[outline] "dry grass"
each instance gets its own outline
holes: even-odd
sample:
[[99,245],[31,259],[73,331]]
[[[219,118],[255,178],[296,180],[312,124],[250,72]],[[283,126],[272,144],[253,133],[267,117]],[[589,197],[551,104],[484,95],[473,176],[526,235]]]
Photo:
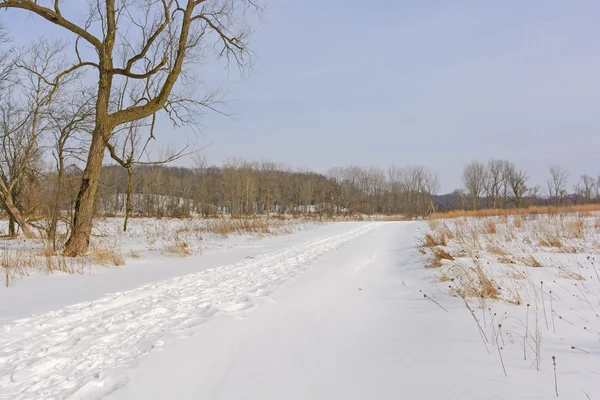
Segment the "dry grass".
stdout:
[[510,275],[513,279],[520,280],[526,279],[527,277],[525,274],[514,267],[511,267]]
[[96,244],[91,246],[90,247],[90,252],[89,252],[91,259],[98,263],[102,265],[113,266],[121,266],[125,265],[125,261],[120,247],[118,246],[109,247],[104,244]]
[[445,212],[432,214],[427,218],[432,219],[443,219],[463,217],[481,217],[504,216],[539,215],[541,214],[552,215],[574,213],[581,213],[582,216],[586,216],[595,211],[600,211],[600,204],[587,204],[585,205],[577,205],[557,207],[553,206],[541,206],[522,208],[489,209],[471,210],[456,210]]
[[497,258],[498,262],[502,264],[515,264],[515,261],[511,258],[507,256],[501,256]]
[[436,247],[432,249],[433,256],[439,260],[443,259],[451,261],[454,261],[454,257],[445,250],[439,247]]
[[527,266],[533,267],[536,268],[540,268],[543,266],[542,265],[533,255],[529,255],[529,256],[524,258],[523,261],[523,263]]
[[[2,274],[1,278],[6,287],[11,286],[22,277],[28,276],[30,271],[42,271],[48,273],[61,272],[71,274],[77,273],[82,274],[91,267],[92,256],[88,257],[65,257],[52,250],[52,243],[45,241],[41,250],[29,249],[24,250],[18,249],[17,250],[4,248],[0,254],[0,265],[2,269]],[[101,258],[107,263],[112,263],[112,265],[123,265],[125,261],[119,260],[119,252],[103,248],[98,252],[94,252],[95,255]]]
[[478,250],[482,249],[481,243],[480,240],[480,236],[479,231],[475,228],[473,229],[471,229],[471,241],[470,245],[471,245],[473,249],[478,249]]
[[540,246],[547,247],[559,248],[559,249],[563,247],[563,243],[562,242],[558,236],[553,234],[549,234],[548,236],[540,238],[539,243]]
[[[196,239],[200,242],[205,234],[216,234],[224,237],[235,234],[247,234],[270,235],[289,233],[293,232],[293,227],[305,223],[317,223],[318,220],[307,218],[278,218],[272,217],[268,219],[256,217],[257,218],[238,218],[222,217],[220,218],[191,218],[184,220],[164,220],[146,219],[136,221],[136,225],[132,225],[132,232],[142,232],[146,240],[153,244],[158,241],[162,241],[174,235],[184,233],[188,234],[189,238]],[[103,228],[106,231],[112,232],[115,227],[109,224]],[[102,231],[102,227],[95,227],[96,231]],[[191,240],[194,244],[196,240]]]
[[567,220],[567,230],[566,232],[570,238],[583,239],[584,235],[585,221],[583,217],[576,217],[578,218]]
[[517,271],[519,273],[513,273],[509,278],[510,285],[506,285],[506,289],[509,294],[502,298],[510,303],[518,305],[523,304],[521,293],[520,295],[519,285],[517,284],[517,280],[525,279],[525,276],[521,273]]
[[274,221],[269,221],[262,219],[223,219],[221,220],[215,220],[209,221],[206,225],[205,231],[219,234],[225,236],[235,233],[239,234],[246,233],[255,233],[268,234],[272,232],[271,228]]
[[600,217],[595,217],[594,220],[594,225],[593,223],[594,228],[596,231],[600,231]]
[[1,278],[7,288],[11,286],[22,277],[27,275],[27,269],[35,264],[34,257],[22,251],[18,250],[14,251],[5,247],[0,254],[0,265],[2,269],[2,273]]
[[491,219],[486,219],[483,224],[483,232],[486,234],[491,235],[495,235],[497,232],[497,225],[495,221]]
[[445,273],[442,273],[439,278],[439,282],[447,282],[452,280],[452,278]]
[[[575,285],[581,289],[584,285],[577,281],[589,281],[590,286],[596,278],[593,264],[600,245],[600,214],[594,212],[600,209],[600,205],[571,207],[541,207],[523,210],[500,210],[500,215],[493,210],[487,210],[477,213],[449,213],[443,215],[455,219],[449,220],[434,219],[430,221],[429,238],[422,238],[427,247],[422,247],[429,255],[433,254],[428,266],[441,268],[435,279],[444,282],[451,280],[450,292],[462,296],[470,302],[480,302],[482,309],[488,309],[484,298],[495,299],[514,304],[538,304],[545,287],[540,289],[540,276],[547,280],[550,273],[560,282],[559,278],[573,281],[563,281],[562,286]],[[441,251],[450,252],[454,262],[445,262]],[[447,240],[446,246],[439,246],[438,239],[443,232]],[[483,218],[468,218],[472,216]]]
[[142,258],[142,255],[137,251],[133,249],[130,249],[128,253],[128,256],[135,259],[138,259]]
[[[444,231],[438,232],[426,233],[421,240],[422,247],[430,249],[433,257],[429,259],[426,265],[426,268],[438,268],[442,266],[442,260],[454,261],[454,257],[441,247],[447,245],[447,240]],[[437,224],[429,224],[434,229],[440,230],[440,226]],[[423,254],[426,254],[425,250],[423,249]]]
[[468,268],[462,265],[458,265],[453,268],[453,271],[455,277],[454,281],[458,291],[462,296],[483,299],[497,299],[500,294],[498,288],[479,265],[473,268]]
[[480,295],[484,298],[498,298],[499,292],[497,287],[487,276],[481,267],[482,266],[477,266],[476,271],[479,281]]
[[435,257],[428,260],[427,264],[425,264],[425,268],[439,268],[443,266],[441,259]]
[[439,234],[431,233],[429,233],[425,234],[422,241],[422,245],[425,247],[431,248],[439,246],[447,246],[447,241],[446,236],[443,232]]
[[498,256],[497,258],[499,263],[502,264],[515,264],[515,260],[511,259],[507,253],[506,255]]
[[508,257],[509,255],[507,251],[502,247],[497,245],[493,245],[489,247],[488,246],[487,251],[490,253],[495,255],[499,257]]
[[49,255],[45,257],[45,262],[46,272],[50,273],[57,272],[61,272],[71,274],[83,274],[87,267],[88,271],[91,269],[91,258],[81,257],[65,257],[61,255]]
[[567,279],[571,279],[575,280],[582,281],[586,280],[582,275],[576,272],[575,272],[563,267],[559,267],[559,276]]
[[517,229],[519,229],[523,227],[523,219],[520,217],[522,216],[515,216],[512,222],[513,227]]
[[189,256],[193,254],[192,250],[187,242],[179,239],[175,239],[172,243],[167,244],[164,249],[167,253],[181,257],[185,257]]
[[[563,247],[563,244],[559,235],[559,231],[560,232],[564,233],[569,231],[567,231],[560,229],[560,225],[562,225],[560,220],[556,221],[549,218],[539,222],[532,227],[538,238],[538,242],[540,246],[545,247],[550,247],[559,249]],[[554,227],[551,226],[551,223],[554,223]]]

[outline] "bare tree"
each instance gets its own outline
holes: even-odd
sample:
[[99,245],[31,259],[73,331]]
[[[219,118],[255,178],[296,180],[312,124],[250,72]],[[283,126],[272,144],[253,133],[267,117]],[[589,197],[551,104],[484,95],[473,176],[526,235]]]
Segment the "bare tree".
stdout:
[[455,189],[451,194],[453,203],[454,203],[452,208],[465,209],[468,207],[469,201],[468,197],[464,190],[465,189]]
[[487,165],[487,170],[485,176],[485,181],[484,186],[488,199],[491,199],[491,208],[497,208],[502,206],[502,191],[505,184],[505,174],[504,174],[506,162],[502,160],[490,159]]
[[[76,62],[56,76],[57,80],[82,69],[94,69],[98,77],[95,111],[95,124],[81,186],[76,202],[72,233],[63,252],[68,256],[82,255],[88,250],[95,201],[106,144],[118,126],[151,117],[163,109],[173,121],[184,123],[192,121],[194,109],[212,105],[213,93],[199,98],[192,94],[202,92],[194,90],[190,67],[207,45],[213,45],[218,55],[244,68],[247,64],[249,52],[246,46],[249,31],[245,16],[247,11],[259,9],[252,0],[189,0],[185,1],[167,0],[150,1],[140,0],[123,1],[109,0],[91,0],[87,19],[79,24],[63,13],[60,1],[0,0],[0,9],[20,9],[28,11],[76,36],[73,57]],[[95,59],[86,59],[79,50],[82,40],[95,50]],[[123,97],[122,93],[127,93],[128,99],[123,108],[114,109],[114,97]],[[189,77],[178,91],[175,85],[181,76]],[[135,81],[132,87],[126,87],[126,78]]]
[[331,194],[332,202],[337,205],[336,210],[338,212],[342,212],[346,214],[352,213],[352,200],[354,189],[351,183],[347,168],[335,167],[337,168],[331,168],[327,173],[327,177],[335,183],[335,186]]
[[228,201],[229,212],[232,216],[236,215],[248,215],[252,213],[254,208],[254,199],[257,192],[256,178],[252,164],[242,159],[236,158],[227,161],[223,167],[223,177],[222,186]]
[[527,188],[525,195],[527,199],[527,206],[531,205],[535,205],[538,202],[541,191],[541,189],[540,185],[534,185],[536,186],[531,186]]
[[463,170],[463,182],[467,191],[471,198],[473,210],[478,209],[478,201],[484,190],[484,185],[486,177],[486,170],[485,165],[477,161],[473,161],[465,166]]
[[194,202],[196,210],[203,216],[208,216],[210,213],[208,187],[208,178],[207,173],[208,163],[205,155],[198,153],[193,156],[195,177],[193,185],[194,187]]
[[277,180],[277,165],[272,162],[264,161],[260,163],[260,173],[258,189],[260,193],[261,200],[260,200],[263,205],[261,208],[265,211],[268,219],[272,210],[272,205],[277,196],[278,189]]
[[592,201],[597,185],[596,180],[592,177],[586,174],[585,174],[580,177],[579,181],[574,189],[576,193],[581,199],[585,203],[589,203]]
[[528,189],[527,186],[528,177],[526,173],[523,169],[517,169],[513,163],[507,163],[505,167],[506,187],[511,196],[511,200],[514,204],[517,209],[523,206],[523,201]]
[[[126,232],[130,216],[133,209],[132,204],[132,199],[134,180],[134,167],[141,165],[157,165],[170,163],[186,155],[187,145],[177,151],[175,148],[168,148],[154,160],[148,149],[148,145],[154,138],[154,124],[147,126],[143,126],[141,120],[137,120],[125,125],[123,129],[113,135],[111,139],[107,140],[106,145],[109,151],[111,158],[127,170],[128,178],[126,193],[125,210],[125,215],[123,227],[123,231]],[[143,132],[144,127],[151,131],[145,136]],[[116,143],[112,142],[113,139]]]
[[22,109],[18,108],[14,100],[5,98],[0,102],[0,145],[3,149],[0,153],[0,198],[5,209],[9,216],[9,235],[16,235],[15,223],[19,225],[25,237],[34,237],[35,235],[22,211],[20,204],[22,190],[20,186],[24,178],[30,171],[33,156],[39,149],[34,139],[30,136],[31,132],[27,124],[27,113]]
[[307,174],[308,178],[306,179],[298,180],[296,189],[298,198],[298,205],[302,207],[303,212],[306,214],[312,211],[311,205],[312,205],[314,197],[314,192],[318,182],[319,178],[313,174],[306,171],[302,173]]
[[436,212],[436,207],[433,198],[438,192],[440,188],[440,185],[437,173],[427,170],[423,183],[423,192],[425,196],[425,201],[427,204],[428,212]]
[[[20,197],[23,187],[23,179],[34,176],[34,166],[41,160],[40,138],[49,128],[48,117],[53,98],[60,87],[58,82],[51,84],[45,78],[49,76],[55,76],[63,65],[58,56],[63,46],[60,42],[51,43],[42,39],[33,43],[30,47],[15,56],[12,64],[18,68],[8,78],[14,80],[14,86],[4,93],[3,103],[0,107],[2,116],[0,139],[2,147],[1,162],[0,196],[10,217],[10,233],[14,233],[14,221],[18,224],[26,237],[33,237],[34,233],[31,229],[27,220],[19,208]],[[15,93],[20,94],[20,102],[15,99]]]
[[566,190],[570,173],[566,170],[556,165],[549,166],[550,178],[547,183],[548,188],[548,192],[550,199],[554,198],[555,205],[558,206],[563,200],[566,194]]

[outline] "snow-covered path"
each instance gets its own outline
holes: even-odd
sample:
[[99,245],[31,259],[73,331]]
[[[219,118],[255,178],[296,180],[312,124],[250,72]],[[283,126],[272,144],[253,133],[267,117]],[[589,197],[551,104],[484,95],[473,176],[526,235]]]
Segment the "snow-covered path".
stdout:
[[135,290],[113,294],[92,302],[82,303],[43,315],[3,326],[0,331],[0,394],[6,399],[77,398],[99,398],[123,383],[119,377],[103,377],[108,369],[130,365],[141,355],[161,345],[171,336],[184,336],[215,314],[238,312],[252,307],[258,297],[266,296],[275,288],[302,270],[309,261],[371,231],[377,224],[366,224],[340,234],[324,237],[245,260],[240,263],[143,286]]
[[[448,313],[425,300],[419,290],[433,290],[418,256],[414,238],[421,225],[417,223],[392,223],[380,225],[335,251],[322,255],[303,273],[273,292],[259,307],[236,314],[237,318],[220,317],[203,326],[190,338],[173,342],[143,358],[137,367],[112,372],[128,383],[107,398],[111,400],[146,399],[236,399],[287,400],[323,399],[346,400],[379,399],[445,399],[515,399],[513,388],[504,378],[496,358],[480,346],[477,330],[459,301],[454,302],[455,309]],[[472,382],[483,375],[486,381]],[[487,374],[498,381],[489,380]]]

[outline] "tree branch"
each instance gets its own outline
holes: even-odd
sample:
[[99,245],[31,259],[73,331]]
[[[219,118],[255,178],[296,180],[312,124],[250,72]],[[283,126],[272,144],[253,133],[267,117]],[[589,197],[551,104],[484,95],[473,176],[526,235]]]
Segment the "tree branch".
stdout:
[[226,47],[233,46],[239,50],[244,51],[245,49],[243,45],[241,45],[238,39],[234,37],[230,37],[220,28],[212,21],[203,14],[200,14],[192,18],[192,20],[202,19],[220,36]]
[[176,56],[174,64],[157,96],[153,98],[147,103],[143,105],[136,106],[121,110],[109,115],[110,124],[114,127],[133,120],[145,118],[157,112],[164,106],[181,72],[185,58],[192,16],[195,5],[193,0],[189,0],[182,18],[181,30],[179,36]]
[[169,10],[173,2],[172,0],[167,3],[166,0],[162,0],[164,12],[164,20],[153,33],[152,33],[139,53],[134,56],[127,61],[125,68],[126,71],[130,72],[134,64],[138,61],[144,58],[151,47],[156,40],[168,25],[171,21]]
[[131,72],[128,68],[122,69],[124,68],[113,68],[112,73],[125,76],[134,79],[146,79],[160,71],[167,63],[167,59],[165,57],[157,66],[150,70],[144,73],[139,74]]
[[58,8],[58,2],[55,2],[55,11],[37,4],[37,1],[29,0],[6,0],[4,1],[0,1],[0,9],[15,8],[27,10],[32,12],[49,21],[64,28],[81,37],[87,41],[97,49],[100,50],[102,46],[102,42],[91,33],[63,17]]

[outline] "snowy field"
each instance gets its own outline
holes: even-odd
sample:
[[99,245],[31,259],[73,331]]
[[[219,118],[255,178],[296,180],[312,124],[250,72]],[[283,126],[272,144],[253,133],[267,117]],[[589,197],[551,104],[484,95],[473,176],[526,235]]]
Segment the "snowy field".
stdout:
[[[245,246],[262,238],[293,233],[313,226],[318,222],[308,219],[231,219],[227,218],[211,219],[192,218],[188,219],[166,219],[134,218],[129,220],[127,233],[123,233],[123,218],[108,218],[96,220],[93,228],[89,256],[72,259],[61,257],[61,244],[67,239],[63,236],[57,240],[58,246],[54,251],[51,243],[44,239],[8,239],[0,240],[0,286],[13,287],[29,282],[31,277],[52,274],[61,275],[68,274],[85,275],[99,272],[106,273],[105,268],[154,264],[158,261],[165,262],[165,258],[179,258],[202,255],[215,250]],[[7,232],[7,221],[0,221],[0,232]]]
[[[547,399],[556,398],[575,399],[600,398],[600,327],[596,310],[600,310],[598,283],[593,256],[597,254],[595,217],[584,217],[583,232],[575,237],[560,236],[561,247],[546,246],[552,232],[561,233],[551,218],[539,233],[534,227],[545,217],[494,220],[495,232],[485,219],[424,222],[344,222],[281,227],[281,235],[250,234],[222,236],[204,232],[202,254],[192,240],[196,232],[185,238],[194,252],[185,258],[148,245],[149,230],[143,227],[126,242],[109,227],[104,237],[98,224],[99,238],[118,241],[124,255],[133,248],[141,258],[127,258],[123,268],[96,268],[92,274],[39,274],[0,291],[0,399],[362,399]],[[505,249],[503,261],[494,247]],[[571,226],[568,218],[555,222]],[[527,265],[535,258],[541,266]],[[556,381],[552,357],[556,356]]]
[[552,395],[570,399],[600,399],[600,215],[588,212],[566,214],[487,217],[432,221],[428,231],[421,240],[429,272],[437,283],[433,296],[443,307],[450,295],[461,300],[466,311],[472,312],[471,328],[480,333],[479,346],[490,354],[490,359],[497,358],[494,367],[507,382],[519,378],[524,381],[511,398],[548,398]]

